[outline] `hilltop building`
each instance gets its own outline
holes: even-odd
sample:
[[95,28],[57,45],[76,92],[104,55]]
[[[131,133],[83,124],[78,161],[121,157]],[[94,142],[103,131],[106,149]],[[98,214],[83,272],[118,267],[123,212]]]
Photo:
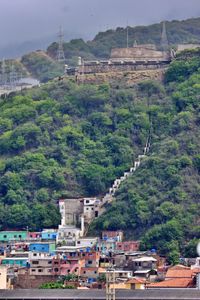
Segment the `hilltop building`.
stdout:
[[134,71],[138,70],[155,69],[163,68],[167,66],[172,60],[172,56],[170,51],[162,51],[158,50],[154,44],[146,44],[138,45],[134,43],[133,47],[127,48],[115,48],[111,50],[110,60],[85,61],[81,60],[78,67],[77,72],[82,75],[85,74],[100,73],[117,72]]

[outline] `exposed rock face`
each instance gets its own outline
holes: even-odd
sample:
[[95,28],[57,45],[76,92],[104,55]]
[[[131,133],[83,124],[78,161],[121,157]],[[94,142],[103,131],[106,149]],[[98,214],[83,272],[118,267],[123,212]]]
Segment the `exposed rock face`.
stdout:
[[81,82],[88,83],[94,83],[98,84],[102,83],[107,82],[111,83],[118,82],[125,84],[127,86],[132,86],[132,85],[145,80],[156,80],[161,81],[163,78],[164,73],[166,69],[167,68],[165,68],[161,69],[147,70],[142,70],[122,72],[116,72],[100,73],[92,74],[78,75],[77,80],[80,84]]

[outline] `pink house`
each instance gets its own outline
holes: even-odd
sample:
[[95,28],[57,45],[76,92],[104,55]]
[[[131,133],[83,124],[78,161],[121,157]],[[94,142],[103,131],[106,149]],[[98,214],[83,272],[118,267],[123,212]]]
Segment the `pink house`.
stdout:
[[83,266],[85,265],[85,261],[84,259],[76,258],[63,259],[61,258],[53,258],[52,263],[52,272],[50,272],[54,275],[62,275],[75,274],[78,276],[80,275],[80,271]]
[[42,233],[40,232],[28,232],[28,239],[40,239],[42,235]]

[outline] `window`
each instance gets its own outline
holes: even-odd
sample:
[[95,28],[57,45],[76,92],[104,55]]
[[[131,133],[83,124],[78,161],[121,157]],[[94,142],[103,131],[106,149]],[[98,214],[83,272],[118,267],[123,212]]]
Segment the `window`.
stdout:
[[97,271],[94,271],[94,274],[97,274]]
[[37,253],[33,253],[33,256],[37,256]]
[[77,244],[80,244],[80,241],[78,241]]
[[17,235],[14,235],[14,238],[17,238]]
[[37,270],[33,269],[32,268],[32,272],[35,272]]
[[23,236],[19,235],[19,239],[20,238]]
[[90,260],[88,260],[88,264],[92,264],[92,261]]
[[40,263],[38,262],[40,261],[32,261],[32,264],[36,264],[35,265]]
[[54,271],[57,272],[58,272],[59,269],[58,268],[54,268]]
[[86,274],[86,271],[82,272],[85,274]]
[[89,200],[86,200],[86,203],[89,203]]
[[54,261],[54,265],[58,265],[58,261]]
[[39,273],[43,272],[43,269],[38,269],[38,272],[41,272]]
[[5,238],[7,238],[7,235],[2,236]]
[[52,262],[53,261],[48,261],[48,264],[51,264]]

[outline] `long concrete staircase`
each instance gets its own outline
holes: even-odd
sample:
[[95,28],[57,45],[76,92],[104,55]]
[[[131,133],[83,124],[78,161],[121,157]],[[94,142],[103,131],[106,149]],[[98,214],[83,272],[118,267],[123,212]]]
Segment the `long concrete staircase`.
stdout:
[[138,156],[136,160],[134,161],[133,166],[130,167],[129,171],[125,172],[124,173],[120,178],[116,178],[113,184],[109,189],[109,191],[102,199],[102,204],[104,205],[113,201],[116,193],[118,191],[121,184],[124,181],[136,171],[140,166],[142,161],[147,155],[150,150],[151,144],[151,131],[149,131],[149,134],[146,141],[145,146],[143,149],[143,152],[139,155]]
[[[134,164],[130,167],[129,171],[124,172],[123,176],[120,177],[115,179],[112,185],[109,189],[108,194],[107,192],[103,198],[102,198],[100,203],[98,213],[99,211],[98,216],[102,215],[106,210],[106,204],[108,204],[112,202],[115,198],[115,195],[116,193],[119,189],[121,184],[137,170],[141,165],[142,160],[147,156],[150,150],[151,144],[151,128],[150,128],[146,141],[145,146],[143,149],[142,153],[138,155],[137,159],[132,163]],[[85,229],[84,235],[86,236],[88,232],[89,228],[89,226],[91,223],[95,218],[91,220],[90,220]]]

